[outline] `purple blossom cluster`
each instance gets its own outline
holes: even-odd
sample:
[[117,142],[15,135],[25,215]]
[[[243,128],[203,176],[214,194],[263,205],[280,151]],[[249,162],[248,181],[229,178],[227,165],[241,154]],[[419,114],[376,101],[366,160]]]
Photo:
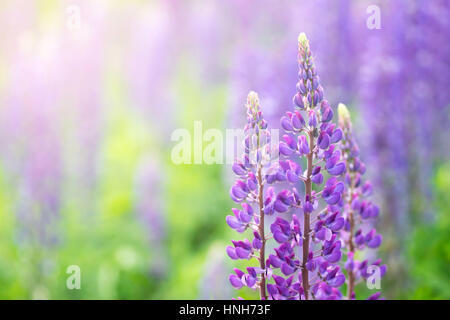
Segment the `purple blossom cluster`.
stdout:
[[379,187],[380,201],[386,219],[381,219],[386,231],[395,234],[392,254],[396,259],[400,255],[413,225],[417,223],[428,223],[434,219],[433,196],[430,177],[435,164],[444,158],[448,158],[448,148],[441,148],[446,142],[448,134],[449,105],[450,95],[447,89],[450,72],[447,58],[449,54],[448,38],[450,30],[448,19],[450,5],[449,1],[438,1],[431,3],[424,1],[413,2],[401,0],[382,6],[384,30],[389,30],[384,36],[377,35],[369,30],[360,36],[365,40],[366,48],[360,51],[365,53],[360,59],[364,67],[360,69],[359,84],[360,113],[365,126],[369,129],[361,148],[367,157],[367,161],[377,174],[372,177],[373,184]]
[[[253,240],[232,241],[233,246],[227,246],[227,253],[233,259],[245,259],[256,258],[259,262],[259,267],[247,267],[247,274],[235,268],[235,273],[229,277],[231,283],[236,289],[245,286],[252,288],[260,288],[260,299],[266,299],[266,278],[270,278],[270,268],[266,269],[265,254],[265,248],[266,238],[264,226],[265,203],[272,203],[273,192],[268,192],[268,196],[264,197],[264,186],[271,172],[270,159],[270,134],[260,108],[258,96],[255,92],[250,92],[247,99],[247,123],[244,129],[245,134],[243,159],[233,165],[233,171],[239,178],[232,187],[230,191],[231,198],[237,203],[241,203],[242,209],[232,209],[234,215],[228,215],[226,219],[229,226],[239,232],[243,232],[249,228],[253,230]],[[258,214],[252,209],[255,203],[258,207]]]
[[163,168],[159,162],[153,157],[147,156],[139,166],[136,172],[135,183],[134,202],[135,210],[140,220],[145,226],[148,232],[148,240],[152,249],[152,257],[150,265],[150,274],[156,279],[162,279],[167,276],[168,257],[166,245],[167,237],[167,227],[166,208],[163,201],[160,200],[165,198],[165,187],[163,175],[164,173]]
[[[372,226],[374,221],[379,216],[379,208],[367,198],[372,194],[372,186],[370,181],[363,182],[362,177],[366,170],[365,164],[359,158],[359,148],[353,136],[352,126],[349,112],[344,104],[340,103],[338,107],[339,121],[339,125],[342,130],[344,136],[339,145],[343,158],[346,162],[345,187],[345,200],[343,204],[343,215],[345,219],[345,227],[341,232],[341,238],[345,242],[347,251],[347,259],[345,266],[348,275],[347,280],[347,296],[350,300],[355,298],[355,285],[360,281],[368,278],[373,275],[375,268],[379,267],[379,276],[382,277],[386,271],[386,265],[381,265],[381,259],[373,259],[373,263],[367,259],[360,261],[356,260],[357,250],[360,251],[367,249],[376,249],[381,245],[382,237]],[[378,292],[370,297],[372,299],[380,297],[380,293]]]
[[[232,36],[237,41],[233,49],[234,57],[230,70],[231,91],[230,126],[240,126],[238,111],[246,94],[245,88],[252,88],[260,94],[266,118],[274,129],[278,125],[273,119],[278,119],[290,99],[289,85],[295,76],[294,59],[286,59],[295,49],[290,40],[296,30],[304,30],[314,41],[314,51],[321,58],[316,63],[321,72],[321,82],[327,89],[327,99],[335,106],[340,100],[350,104],[360,100],[359,116],[354,125],[369,128],[359,134],[362,140],[361,147],[367,162],[377,175],[370,176],[380,198],[378,202],[386,218],[380,219],[386,233],[391,228],[400,249],[415,223],[432,221],[434,216],[433,193],[430,184],[433,167],[444,158],[448,158],[448,148],[442,148],[448,135],[449,93],[446,89],[450,72],[447,59],[449,51],[448,40],[450,28],[447,17],[450,11],[450,3],[445,1],[434,2],[401,0],[379,4],[382,14],[382,29],[375,31],[366,27],[366,8],[374,3],[370,1],[324,0],[303,3],[299,6],[289,6],[281,2],[276,4],[268,1],[247,1],[237,0],[223,4],[222,13],[232,12],[239,27],[239,36]],[[269,9],[272,14],[269,22],[264,18]],[[401,250],[391,252],[392,258],[399,256]],[[407,174],[413,171],[417,174]]]
[[[62,191],[64,171],[61,141],[54,117],[57,111],[56,106],[57,97],[50,89],[57,85],[58,79],[54,68],[47,62],[38,63],[40,57],[30,54],[24,55],[21,61],[11,63],[8,86],[6,86],[3,101],[3,107],[0,113],[0,142],[1,148],[0,161],[7,170],[7,178],[11,186],[18,191],[18,196],[13,203],[17,218],[17,238],[20,244],[29,247],[39,245],[46,248],[50,248],[57,245],[61,235],[55,230],[60,217]],[[34,96],[23,95],[24,90]],[[48,77],[42,79],[44,72]]]
[[[238,232],[243,232],[249,228],[253,230],[253,240],[232,241],[233,245],[226,248],[231,259],[248,259],[257,258],[260,267],[247,267],[247,272],[237,269],[229,278],[232,285],[238,289],[244,286],[259,290],[261,299],[339,299],[343,297],[339,289],[345,283],[346,278],[339,264],[341,259],[344,243],[342,236],[348,222],[343,214],[346,189],[345,184],[340,177],[348,170],[345,159],[338,144],[344,136],[343,130],[332,123],[333,111],[324,94],[315,66],[308,39],[301,33],[298,40],[298,63],[299,67],[297,89],[293,99],[294,110],[287,112],[281,119],[281,126],[285,132],[278,147],[280,158],[265,169],[270,162],[267,146],[260,143],[260,135],[268,136],[267,124],[262,117],[256,94],[250,92],[247,104],[248,121],[245,129],[247,133],[250,127],[255,138],[245,135],[246,151],[250,140],[256,140],[256,163],[248,166],[248,154],[244,154],[244,161],[235,163],[232,170],[240,177],[232,187],[230,192],[232,200],[242,204],[242,209],[233,209],[234,215],[227,216],[227,223]],[[363,236],[368,246],[377,247],[381,241],[381,236],[371,231]],[[273,239],[278,247],[266,258],[265,246],[268,239]],[[264,216],[277,214],[269,228],[270,232],[265,235]],[[372,215],[379,214],[374,207],[361,203],[362,213]],[[287,188],[277,192],[273,185],[264,190],[265,185],[280,182]],[[258,207],[259,214],[255,214],[253,206]],[[367,262],[363,262],[357,266],[367,267]]]

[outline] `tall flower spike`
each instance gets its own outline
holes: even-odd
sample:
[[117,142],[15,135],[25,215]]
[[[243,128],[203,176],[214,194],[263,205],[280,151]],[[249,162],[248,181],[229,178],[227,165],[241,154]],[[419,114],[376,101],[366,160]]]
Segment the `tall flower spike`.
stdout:
[[[271,227],[273,238],[282,245],[275,249],[277,256],[269,256],[269,263],[273,269],[280,268],[281,273],[288,278],[286,279],[281,276],[274,276],[275,284],[267,286],[272,299],[338,299],[342,296],[338,289],[346,280],[338,264],[341,257],[341,242],[338,235],[345,222],[341,216],[338,204],[342,202],[342,195],[345,185],[337,179],[346,170],[345,163],[341,162],[341,152],[335,148],[335,144],[342,138],[342,131],[331,123],[333,112],[328,102],[323,99],[323,90],[315,67],[314,60],[307,37],[303,32],[298,38],[298,63],[299,67],[297,91],[293,99],[295,110],[287,112],[281,120],[281,125],[286,132],[279,146],[280,154],[292,158],[286,162],[297,165],[306,159],[306,170],[300,172],[296,179],[287,179],[293,186],[291,190],[285,190],[284,194],[294,194],[293,201],[289,202],[285,211],[292,211],[291,223],[282,219],[275,221]],[[297,181],[302,181],[306,189],[302,202],[295,186]],[[301,247],[302,256],[296,259],[296,247]],[[324,180],[324,173],[328,178],[321,188]],[[280,166],[285,168],[284,162],[280,160]],[[313,183],[318,187],[313,191]]]
[[273,213],[275,207],[272,203],[274,199],[273,190],[269,188],[264,195],[264,186],[269,176],[273,178],[271,182],[277,180],[270,174],[270,133],[261,111],[257,93],[252,91],[248,95],[246,106],[247,110],[247,123],[244,129],[245,134],[244,141],[244,152],[242,161],[236,161],[232,168],[234,172],[239,178],[230,190],[231,197],[235,202],[241,203],[242,209],[232,208],[233,215],[229,215],[225,218],[229,226],[239,232],[243,232],[250,228],[253,232],[252,242],[247,239],[240,241],[232,241],[233,246],[228,246],[226,250],[231,259],[249,259],[256,258],[259,262],[259,267],[247,267],[247,273],[235,268],[235,274],[230,275],[229,280],[232,286],[238,289],[244,286],[260,290],[260,299],[266,299],[266,278],[271,276],[271,271],[266,269],[265,252],[266,238],[264,228],[264,215]]
[[[245,272],[238,269],[229,278],[230,283],[237,289],[245,286],[259,290],[261,299],[339,299],[343,297],[339,289],[345,282],[346,278],[339,264],[342,255],[341,247],[346,246],[348,257],[345,267],[349,274],[349,298],[354,298],[354,286],[360,278],[369,278],[374,270],[384,275],[386,268],[380,261],[354,261],[356,249],[375,248],[381,244],[381,236],[374,230],[362,225],[359,229],[355,229],[360,220],[375,218],[378,214],[378,207],[365,199],[373,191],[370,183],[361,184],[361,176],[366,169],[358,158],[358,150],[352,136],[350,117],[345,107],[339,106],[340,128],[332,123],[333,111],[328,102],[323,99],[323,89],[316,71],[308,40],[303,33],[298,38],[298,63],[299,67],[297,91],[293,99],[295,107],[281,118],[281,125],[285,132],[277,152],[288,159],[281,159],[276,163],[270,164],[270,135],[262,115],[256,93],[250,92],[247,101],[247,121],[245,132],[243,161],[234,163],[233,170],[239,178],[229,192],[235,202],[241,203],[242,209],[232,209],[234,215],[226,216],[227,224],[240,233],[250,228],[253,232],[253,240],[232,241],[233,246],[227,246],[227,253],[233,259],[246,259],[257,258],[260,267],[248,267]],[[266,259],[265,253],[267,239],[272,239],[280,245]],[[282,181],[291,187],[277,193],[271,185],[265,190],[264,185]],[[264,216],[278,213],[270,227],[270,233],[266,235],[264,228]],[[301,197],[297,189],[297,183],[303,183],[305,192]],[[339,178],[345,173],[347,186]],[[376,299],[381,295],[375,294],[369,299]],[[360,213],[357,218],[354,212]]]
[[[346,174],[345,201],[343,204],[343,209],[345,221],[345,227],[341,232],[342,238],[346,244],[347,254],[347,259],[345,266],[348,273],[347,282],[347,299],[355,299],[355,285],[360,281],[367,278],[378,271],[378,275],[381,277],[386,273],[386,266],[381,264],[381,259],[374,260],[370,264],[367,259],[363,261],[359,261],[355,260],[356,250],[373,249],[379,247],[382,241],[382,236],[376,233],[376,230],[371,227],[379,214],[379,210],[377,206],[368,200],[368,198],[372,192],[372,187],[369,181],[363,183],[362,176],[365,172],[365,165],[359,158],[359,149],[353,136],[350,114],[345,105],[341,103],[338,107],[339,125],[343,133],[343,138],[339,146],[346,164]],[[379,294],[371,296],[371,299],[380,297]]]

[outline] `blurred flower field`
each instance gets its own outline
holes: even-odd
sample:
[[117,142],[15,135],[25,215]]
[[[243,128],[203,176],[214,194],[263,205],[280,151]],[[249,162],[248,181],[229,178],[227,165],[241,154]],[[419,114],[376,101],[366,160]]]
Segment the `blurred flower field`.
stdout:
[[[450,43],[450,4],[446,1],[362,1],[340,0],[296,1],[246,0],[214,1],[25,0],[3,0],[0,9],[0,299],[230,299],[238,296],[258,300],[258,293],[248,289],[234,290],[227,279],[234,267],[244,267],[246,263],[231,261],[224,250],[235,235],[224,220],[234,205],[228,194],[233,181],[230,164],[174,164],[172,132],[183,127],[194,136],[194,121],[201,121],[203,129],[239,129],[246,123],[245,102],[249,91],[257,91],[268,124],[279,129],[281,116],[291,105],[297,79],[297,36],[302,31],[308,35],[325,92],[336,114],[338,102],[346,103],[352,114],[356,135],[380,211],[377,231],[384,236],[379,252],[388,270],[382,281],[382,295],[387,299],[450,299],[450,204],[447,195],[450,185],[449,123],[450,117]],[[66,285],[69,265],[81,268],[81,289],[70,290]],[[367,8],[373,4],[380,8],[381,28],[369,28]]]

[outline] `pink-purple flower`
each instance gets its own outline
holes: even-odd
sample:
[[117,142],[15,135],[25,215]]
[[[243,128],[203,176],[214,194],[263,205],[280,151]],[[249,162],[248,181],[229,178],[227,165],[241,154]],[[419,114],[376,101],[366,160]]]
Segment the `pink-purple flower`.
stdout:
[[[233,259],[244,259],[257,258],[260,263],[259,272],[245,272],[238,270],[229,278],[232,285],[237,288],[244,286],[260,289],[261,299],[307,299],[317,297],[321,299],[342,297],[335,290],[344,283],[345,277],[338,265],[342,255],[341,250],[342,245],[338,237],[339,231],[345,224],[336,205],[341,202],[345,184],[337,179],[345,170],[345,163],[341,161],[341,153],[334,146],[342,137],[342,131],[331,123],[333,112],[327,101],[323,99],[323,89],[320,83],[306,36],[302,33],[299,37],[299,52],[298,59],[299,67],[297,91],[293,99],[294,109],[281,118],[281,126],[285,131],[278,148],[281,158],[276,164],[272,164],[266,168],[261,156],[256,156],[256,164],[248,163],[248,154],[244,155],[244,161],[233,164],[233,171],[239,177],[230,190],[231,199],[239,203],[245,201],[256,204],[259,210],[259,215],[248,209],[248,203],[243,203],[243,210],[233,208],[233,215],[226,216],[227,223],[238,232],[243,232],[249,228],[254,230],[254,241],[246,240],[232,241],[233,246],[227,247],[227,253]],[[250,128],[254,129],[258,142],[260,134],[268,132],[267,127],[254,94],[250,93],[247,104],[248,118],[246,133]],[[271,225],[269,235],[264,235],[264,215],[271,215],[278,214]],[[265,256],[265,242],[272,238],[278,245],[268,257]],[[273,185],[264,190],[265,183],[271,184],[281,182],[289,187],[277,192]],[[306,192],[301,196],[298,191],[302,183]],[[328,177],[324,185],[324,173]],[[313,191],[313,184],[319,188]],[[246,135],[245,142],[250,140]]]
[[[356,284],[370,277],[375,272],[368,269],[373,270],[377,267],[379,268],[379,276],[382,277],[386,271],[386,266],[381,264],[380,258],[369,264],[369,258],[361,261],[355,259],[356,250],[374,249],[378,248],[382,242],[382,236],[372,227],[379,214],[379,208],[368,199],[372,192],[372,187],[369,181],[362,183],[362,176],[366,170],[364,163],[359,159],[359,149],[353,135],[353,131],[349,112],[345,105],[341,104],[338,106],[339,120],[339,124],[344,135],[339,146],[346,164],[346,173],[345,200],[342,205],[343,214],[345,219],[345,227],[341,232],[341,236],[346,245],[347,259],[345,266],[348,274],[347,281],[347,299],[356,299],[355,288]],[[379,298],[379,294],[374,294],[369,299],[375,299]]]

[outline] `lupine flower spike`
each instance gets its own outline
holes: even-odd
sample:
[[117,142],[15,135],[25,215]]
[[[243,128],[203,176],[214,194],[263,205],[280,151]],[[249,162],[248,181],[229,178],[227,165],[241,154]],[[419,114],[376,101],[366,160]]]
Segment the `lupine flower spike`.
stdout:
[[[229,278],[232,285],[238,289],[244,286],[259,288],[261,299],[341,299],[342,295],[339,289],[345,282],[346,278],[339,265],[342,256],[341,247],[346,243],[349,258],[346,268],[351,274],[350,298],[354,298],[353,287],[359,278],[370,277],[370,267],[378,267],[382,275],[386,269],[379,259],[369,265],[367,260],[360,262],[354,261],[355,248],[376,248],[381,242],[381,237],[374,229],[366,232],[362,229],[355,230],[358,221],[378,216],[378,208],[362,198],[371,193],[370,183],[360,185],[360,177],[365,169],[354,152],[355,145],[351,135],[351,126],[348,120],[341,120],[341,129],[332,123],[333,111],[328,102],[323,97],[323,91],[314,63],[308,40],[304,34],[300,34],[298,41],[298,63],[299,67],[297,91],[293,99],[294,108],[281,118],[281,125],[285,132],[277,150],[282,158],[271,165],[270,135],[260,109],[256,93],[250,92],[247,102],[248,121],[245,130],[245,153],[242,162],[235,162],[232,170],[240,177],[229,191],[234,202],[242,203],[242,209],[233,209],[234,215],[227,216],[226,220],[233,229],[242,232],[249,228],[253,230],[253,240],[232,241],[233,245],[226,248],[231,259],[258,259],[260,267],[248,267],[246,273],[238,269]],[[264,216],[278,213],[270,227],[270,233],[265,235]],[[280,245],[265,258],[266,243],[271,238]],[[277,193],[273,186],[263,187],[280,181],[290,187]],[[338,178],[345,173],[347,186]],[[357,207],[360,217],[351,216]],[[298,187],[304,186],[304,195],[300,195]],[[369,298],[376,299],[381,295],[377,293]],[[253,149],[257,150],[254,156],[249,152]],[[346,140],[338,145],[345,134]],[[255,215],[253,205],[259,211]]]
[[[377,259],[371,263],[366,259],[362,261],[356,261],[357,250],[371,249],[375,249],[379,247],[382,241],[382,236],[375,231],[372,227],[374,220],[379,216],[379,208],[368,199],[372,192],[372,187],[369,181],[363,183],[362,176],[366,170],[364,163],[359,158],[359,149],[353,136],[351,121],[349,111],[343,103],[338,105],[339,124],[344,136],[339,146],[346,164],[346,171],[345,180],[346,184],[345,193],[345,201],[343,205],[343,209],[345,220],[345,227],[341,234],[342,238],[346,245],[347,253],[347,260],[345,264],[345,268],[348,274],[347,281],[347,295],[348,299],[355,299],[355,285],[360,281],[373,275],[382,277],[386,271],[386,266],[381,264],[381,259]],[[379,299],[380,293],[378,291],[368,299]],[[378,275],[374,273],[378,271]]]
[[231,197],[235,202],[241,203],[242,209],[232,209],[234,214],[226,216],[226,221],[230,227],[241,233],[248,229],[253,231],[253,241],[246,239],[242,241],[232,241],[233,246],[227,246],[227,253],[233,259],[249,259],[256,258],[259,262],[259,267],[247,267],[247,273],[235,268],[235,274],[230,275],[229,280],[234,287],[238,289],[244,286],[260,290],[260,299],[266,299],[266,280],[270,275],[270,270],[266,270],[265,253],[266,236],[264,232],[264,214],[270,214],[266,209],[265,203],[270,202],[273,191],[269,189],[265,198],[264,189],[269,170],[270,150],[270,133],[267,129],[267,124],[260,109],[258,95],[254,92],[249,92],[247,100],[247,123],[244,129],[245,134],[243,159],[234,163],[232,169],[239,178],[230,190]]
[[[289,207],[292,211],[292,222],[279,218],[272,227],[272,232],[277,231],[274,225],[279,227],[286,234],[292,236],[277,240],[282,245],[274,251],[278,254],[271,258],[271,265],[274,269],[280,267],[281,273],[289,278],[274,277],[276,284],[268,287],[272,298],[297,299],[338,299],[342,296],[338,289],[346,280],[338,265],[341,255],[341,243],[338,236],[344,222],[337,205],[341,202],[344,184],[337,179],[345,170],[345,163],[340,162],[341,156],[340,151],[335,148],[335,144],[342,138],[342,131],[331,123],[333,112],[327,100],[323,98],[324,93],[315,66],[308,39],[303,32],[298,39],[298,63],[299,67],[297,91],[293,99],[294,109],[281,118],[281,125],[286,132],[279,146],[280,154],[294,160],[279,161],[282,168],[293,167],[306,158],[306,170],[295,170],[301,174],[294,175],[291,168],[286,177],[293,187],[285,193],[294,195]],[[305,193],[301,200],[296,188],[297,181],[303,181]],[[296,246],[302,247],[300,260],[295,258]],[[303,215],[303,232],[300,222]],[[329,177],[324,184],[324,174]]]

